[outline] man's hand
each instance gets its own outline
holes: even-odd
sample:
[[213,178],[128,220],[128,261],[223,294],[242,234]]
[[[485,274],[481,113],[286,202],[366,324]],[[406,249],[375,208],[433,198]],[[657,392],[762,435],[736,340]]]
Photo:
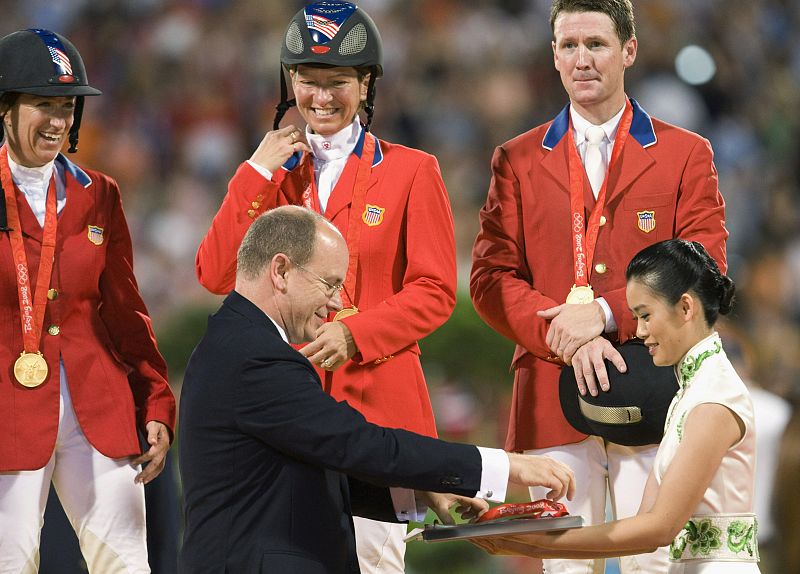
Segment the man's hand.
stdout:
[[149,421],[146,425],[146,429],[148,434],[147,441],[150,447],[145,453],[133,460],[133,464],[141,464],[148,463],[144,468],[135,478],[135,482],[140,483],[147,484],[157,477],[164,470],[166,456],[170,446],[169,435],[169,431],[163,423],[156,421]]
[[623,358],[614,346],[606,339],[602,337],[596,337],[578,349],[572,358],[572,366],[574,370],[578,389],[581,395],[586,395],[587,389],[593,397],[599,394],[598,385],[605,391],[609,391],[610,385],[604,359],[608,359],[621,372],[625,372],[627,368]]
[[513,453],[507,453],[510,461],[509,482],[527,486],[540,486],[551,489],[546,496],[549,500],[557,500],[565,496],[571,500],[575,491],[575,479],[572,470],[566,465],[549,457],[544,456],[528,455]]
[[456,504],[456,511],[463,520],[468,520],[473,521],[489,509],[489,504],[485,500],[466,497],[448,493],[438,493],[427,491],[415,491],[415,495],[425,502],[428,507],[434,511],[443,524],[456,524],[449,511]]
[[341,366],[357,352],[357,347],[348,327],[342,321],[334,321],[323,324],[317,331],[315,340],[303,347],[300,351],[311,362],[320,366],[326,370],[333,371]]
[[550,321],[550,325],[545,340],[551,351],[567,364],[570,364],[574,353],[583,345],[593,338],[603,333],[605,326],[605,313],[599,303],[594,301],[588,304],[564,304],[537,312],[538,316]]
[[274,173],[297,151],[312,152],[306,140],[304,132],[293,125],[289,125],[278,130],[267,132],[258,147],[249,160],[260,165]]

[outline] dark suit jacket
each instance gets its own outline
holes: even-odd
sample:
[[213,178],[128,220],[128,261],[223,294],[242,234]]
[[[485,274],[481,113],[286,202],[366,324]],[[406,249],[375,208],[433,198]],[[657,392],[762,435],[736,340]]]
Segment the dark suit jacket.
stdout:
[[[312,364],[281,339],[273,323],[259,308],[234,291],[227,297],[221,309],[210,318],[207,333],[194,352],[187,367],[180,405],[179,438],[186,521],[179,570],[184,573],[229,573],[333,574],[358,572],[351,512],[379,519],[393,518],[387,486],[454,492],[472,497],[480,487],[481,457],[475,446],[447,443],[405,431],[382,428],[367,422],[359,412],[325,394]],[[357,488],[349,487],[344,473],[357,480]]]

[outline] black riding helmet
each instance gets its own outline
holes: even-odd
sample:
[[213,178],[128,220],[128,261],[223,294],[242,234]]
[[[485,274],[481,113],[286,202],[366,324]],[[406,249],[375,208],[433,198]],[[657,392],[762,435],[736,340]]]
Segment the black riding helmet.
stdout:
[[76,96],[74,119],[69,135],[69,153],[77,152],[78,135],[83,110],[84,96],[98,95],[103,93],[89,85],[84,64],[80,54],[71,42],[59,34],[43,29],[29,29],[15,32],[0,39],[0,96],[7,92],[22,93],[51,97],[64,96]]
[[278,105],[273,129],[278,129],[281,120],[288,109],[295,105],[295,99],[289,100],[283,67],[304,64],[322,64],[339,67],[367,67],[371,70],[365,107],[367,118],[365,129],[369,130],[374,110],[375,81],[383,72],[382,41],[376,25],[366,12],[352,3],[335,0],[322,0],[309,5],[297,12],[289,24],[281,49],[281,67],[280,71],[281,101]]

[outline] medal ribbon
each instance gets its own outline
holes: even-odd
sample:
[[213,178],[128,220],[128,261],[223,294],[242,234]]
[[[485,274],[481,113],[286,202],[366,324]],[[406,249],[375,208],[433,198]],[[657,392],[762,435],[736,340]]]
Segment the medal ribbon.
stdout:
[[47,293],[53,268],[57,227],[57,209],[56,205],[55,168],[51,179],[46,200],[46,211],[40,260],[35,289],[35,294],[31,304],[31,292],[34,287],[29,281],[29,274],[15,189],[8,161],[8,150],[4,144],[0,150],[0,179],[5,194],[10,238],[17,282],[24,349],[25,353],[38,353],[47,300]]
[[585,225],[585,204],[583,199],[585,168],[576,147],[571,119],[568,131],[568,155],[572,236],[575,286],[588,286],[593,255],[600,226],[599,222],[605,203],[610,172],[620,156],[628,136],[632,119],[632,106],[626,97],[625,109],[621,118],[605,177],[587,225]]
[[[344,283],[344,293],[349,300],[349,305],[355,307],[354,299],[359,256],[361,226],[360,222],[362,214],[366,206],[366,195],[376,144],[374,136],[365,130],[362,152],[358,165],[357,172],[352,194],[347,233],[345,237],[349,250],[349,262],[347,274]],[[313,161],[309,155],[306,165],[306,176],[310,182],[303,196],[304,206],[322,213],[313,170]]]
[[344,283],[344,290],[351,306],[355,308],[356,283],[359,257],[360,235],[363,226],[360,221],[366,205],[366,192],[374,157],[375,139],[370,133],[365,131],[362,152],[354,185],[349,215],[348,229],[346,239],[349,250],[349,261],[347,274]]

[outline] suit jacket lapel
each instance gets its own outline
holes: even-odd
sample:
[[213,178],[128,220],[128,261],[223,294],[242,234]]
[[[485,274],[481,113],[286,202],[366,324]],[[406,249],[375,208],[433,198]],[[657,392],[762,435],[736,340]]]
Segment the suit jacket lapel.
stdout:
[[354,184],[360,159],[354,153],[349,156],[344,169],[340,177],[329,198],[324,214],[327,219],[332,220],[343,209],[351,204],[352,200]]
[[[568,152],[569,139],[565,132],[553,149],[549,152],[543,141],[543,149],[544,157],[541,162],[542,167],[550,174],[557,185],[565,194],[569,195],[570,191],[569,187],[570,185]],[[583,169],[583,189],[585,209],[590,213],[596,202],[588,177]],[[552,136],[552,128],[545,137],[545,141]]]
[[15,194],[22,231],[23,236],[31,239],[41,244],[43,240],[43,228],[35,216],[28,202],[26,197],[15,183]]
[[610,180],[608,185],[606,202],[609,203],[615,200],[618,196],[632,185],[643,173],[654,165],[655,161],[647,151],[634,139],[629,137],[625,145],[625,149],[621,155],[618,163],[609,175]]
[[[643,146],[650,146],[657,142],[650,118],[635,101],[631,100],[634,115],[630,136],[627,141],[625,150],[609,175],[606,202],[611,202],[621,193],[632,185],[640,175],[656,163]],[[566,106],[553,121],[545,134],[542,144],[544,156],[541,162],[542,167],[551,175],[557,184],[565,193],[569,193],[568,140],[565,133],[569,128],[569,106]],[[589,212],[596,202],[584,170],[584,200]]]

